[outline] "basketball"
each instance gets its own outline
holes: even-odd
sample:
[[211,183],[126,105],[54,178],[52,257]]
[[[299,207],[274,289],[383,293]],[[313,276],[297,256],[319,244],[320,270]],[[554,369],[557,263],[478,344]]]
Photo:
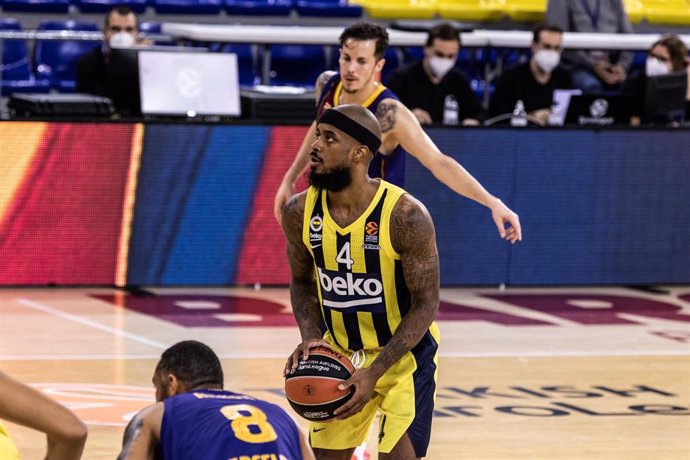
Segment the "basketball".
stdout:
[[309,357],[306,361],[300,360],[297,368],[288,374],[285,379],[285,394],[292,408],[302,417],[311,421],[327,421],[334,417],[333,412],[351,398],[354,391],[353,386],[343,391],[337,388],[340,383],[348,379],[356,369],[348,358],[323,346],[318,346],[310,349]]

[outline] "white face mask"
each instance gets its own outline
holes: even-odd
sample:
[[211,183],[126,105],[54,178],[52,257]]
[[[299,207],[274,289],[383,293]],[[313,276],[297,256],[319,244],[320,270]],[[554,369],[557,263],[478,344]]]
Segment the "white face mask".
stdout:
[[550,73],[559,65],[560,61],[560,52],[553,50],[540,49],[535,52],[534,57],[536,63],[538,67],[546,73]]
[[429,66],[433,75],[437,78],[442,78],[454,67],[455,63],[454,59],[441,58],[439,57],[433,56],[428,59]]
[[670,70],[667,64],[652,56],[648,56],[646,60],[645,71],[646,69],[646,76],[653,77],[670,74]]
[[127,32],[121,31],[112,35],[109,40],[109,46],[112,48],[116,48],[127,47],[131,46],[135,44],[135,37],[131,34]]

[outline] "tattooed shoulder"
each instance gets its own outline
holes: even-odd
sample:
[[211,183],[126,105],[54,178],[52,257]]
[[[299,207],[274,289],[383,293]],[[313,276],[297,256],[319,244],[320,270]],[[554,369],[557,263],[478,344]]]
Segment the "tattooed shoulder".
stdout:
[[375,114],[380,124],[382,132],[387,132],[393,129],[395,125],[396,119],[396,115],[397,105],[394,101],[388,100],[389,101],[383,100],[378,106]]
[[329,79],[335,75],[336,71],[324,71],[318,76],[315,86],[315,90],[317,101],[322,91]]
[[390,220],[391,230],[391,238],[394,249],[398,252],[409,249],[414,245],[426,247],[426,242],[433,243],[435,239],[435,232],[432,219],[428,211],[422,203],[408,194],[404,194],[399,200],[392,212]]
[[305,199],[306,193],[302,192],[291,197],[283,207],[283,211],[282,226],[288,238],[291,233],[301,234],[302,228],[302,223],[305,206]]

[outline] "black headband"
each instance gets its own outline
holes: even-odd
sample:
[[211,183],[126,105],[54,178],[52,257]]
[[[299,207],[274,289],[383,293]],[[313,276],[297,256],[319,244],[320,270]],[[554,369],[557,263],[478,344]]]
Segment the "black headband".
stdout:
[[373,155],[376,153],[381,145],[381,141],[376,135],[366,128],[339,111],[331,108],[323,112],[318,121],[320,123],[329,124],[345,133],[369,148]]

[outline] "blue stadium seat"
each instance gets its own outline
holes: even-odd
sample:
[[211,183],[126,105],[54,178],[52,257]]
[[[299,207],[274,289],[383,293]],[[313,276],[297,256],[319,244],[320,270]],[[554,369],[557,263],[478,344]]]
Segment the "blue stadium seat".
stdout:
[[[149,34],[162,34],[162,23],[158,21],[147,21],[139,24],[139,31],[142,38],[146,38]],[[173,40],[157,40],[153,43],[158,46],[174,46],[178,44]]]
[[[37,75],[50,80],[52,87],[62,92],[73,92],[76,87],[75,77],[77,61],[96,46],[100,45],[102,41],[66,40],[37,40],[35,50],[35,60]],[[99,27],[95,23],[70,21],[45,21],[38,24],[37,31],[58,31],[62,30],[81,31],[99,31]]]
[[[27,44],[26,40],[7,39],[3,41],[2,54],[2,59],[0,62],[0,67],[1,95],[7,95],[15,92],[34,93],[47,93],[50,89],[50,82],[46,79],[36,79],[31,70]],[[20,22],[12,18],[0,18],[0,30],[15,31],[21,31],[22,29]]]
[[324,47],[320,45],[270,45],[271,60],[270,85],[290,85],[308,87],[313,87],[317,78],[326,68],[326,57]]
[[2,0],[2,7],[4,12],[18,12],[41,13],[67,13],[69,9],[70,0]]
[[311,17],[349,17],[358,18],[362,16],[363,12],[362,6],[349,4],[347,0],[297,0],[296,5],[297,12],[300,16]]
[[401,49],[397,47],[389,47],[386,52],[384,56],[385,60],[385,64],[383,69],[381,73],[381,81],[383,82],[387,81],[391,74],[401,66],[403,61],[403,54]]
[[148,0],[74,0],[74,3],[82,13],[104,13],[116,6],[127,6],[135,12],[139,14],[144,13],[147,7]]
[[227,14],[234,16],[237,15],[241,16],[245,15],[252,16],[289,16],[293,6],[292,0],[225,0],[224,6]]
[[239,82],[241,86],[250,87],[260,83],[260,74],[258,70],[260,68],[261,56],[259,52],[261,48],[254,45],[246,44],[234,44],[222,43],[217,46],[211,46],[210,50],[228,53],[233,53],[237,55],[238,68],[239,72]]
[[157,14],[176,14],[209,15],[216,15],[220,13],[222,4],[222,0],[152,0],[152,4]]

